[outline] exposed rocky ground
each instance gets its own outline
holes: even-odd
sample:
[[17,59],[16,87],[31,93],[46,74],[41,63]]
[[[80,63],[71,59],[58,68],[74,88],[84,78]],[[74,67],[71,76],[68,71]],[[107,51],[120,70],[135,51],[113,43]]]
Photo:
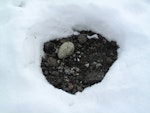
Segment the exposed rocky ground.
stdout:
[[101,82],[105,75],[108,71],[110,67],[114,62],[117,58],[117,51],[118,47],[115,41],[109,41],[105,38],[99,34],[89,31],[82,31],[77,34],[76,34],[69,37],[56,40],[51,40],[48,42],[44,43],[44,48],[45,55],[42,59],[41,66],[43,73],[46,78],[48,82],[57,88],[61,89],[69,93],[74,94],[79,91],[82,92],[85,88],[90,86],[96,83]]

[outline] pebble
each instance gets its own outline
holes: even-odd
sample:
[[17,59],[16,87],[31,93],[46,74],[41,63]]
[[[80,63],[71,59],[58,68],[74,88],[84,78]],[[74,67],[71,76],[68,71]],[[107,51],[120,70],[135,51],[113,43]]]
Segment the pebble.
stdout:
[[80,74],[78,73],[74,74],[78,76]]
[[77,86],[77,90],[81,92],[83,91],[83,88],[81,86]]
[[46,42],[44,45],[44,50],[46,53],[50,53],[50,54],[54,52],[55,51],[55,47],[54,49],[55,44],[51,42]]
[[106,61],[110,63],[113,62],[113,58],[112,60],[111,57],[107,57],[106,60]]
[[62,85],[62,88],[64,91],[68,91],[69,90],[68,87],[67,87],[64,85]]
[[44,72],[45,75],[48,75],[48,71],[46,69]]
[[78,54],[80,54],[80,51],[75,52]]
[[59,65],[56,59],[52,57],[49,57],[48,60],[48,62],[50,66],[54,66],[55,67]]
[[97,63],[96,66],[96,68],[98,68],[102,66],[102,64],[101,63]]
[[75,71],[78,72],[81,70],[77,67],[75,67]]
[[81,58],[81,55],[77,56],[80,58]]
[[69,69],[68,67],[66,70],[65,68],[65,74],[69,75],[74,73],[74,71]]
[[77,67],[72,67],[71,69],[73,72],[73,70],[77,72],[78,72],[81,70]]
[[45,63],[44,61],[44,65],[47,66],[50,64],[46,62]]
[[102,72],[90,72],[92,73],[88,73],[87,72],[86,77],[84,81],[84,84],[91,84],[91,85],[95,83],[100,81],[101,79],[102,78],[103,78],[104,73]]
[[59,59],[63,59],[73,54],[75,47],[73,43],[71,42],[64,42],[60,47],[58,51],[58,57]]
[[59,41],[62,43],[66,43],[64,42],[70,41],[68,39],[64,38]]
[[86,63],[85,66],[86,67],[88,68],[89,67],[89,63]]
[[78,39],[79,43],[83,44],[84,43],[87,41],[87,35],[85,34],[80,34],[78,37]]
[[59,72],[57,71],[52,71],[51,74],[54,75],[58,76],[59,74]]
[[72,83],[68,83],[68,89],[71,90],[74,88],[73,84]]
[[115,41],[111,41],[111,45],[114,46],[116,46],[117,45]]

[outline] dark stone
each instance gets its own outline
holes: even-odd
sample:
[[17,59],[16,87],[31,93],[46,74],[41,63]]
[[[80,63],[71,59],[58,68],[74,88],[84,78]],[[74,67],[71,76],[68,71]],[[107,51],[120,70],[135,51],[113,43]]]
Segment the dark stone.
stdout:
[[107,57],[106,60],[108,63],[112,63],[113,61],[114,60],[110,57]]
[[51,74],[55,76],[58,76],[59,74],[59,72],[57,71],[52,71]]
[[44,45],[44,52],[47,53],[52,54],[55,50],[54,45],[55,47],[55,44],[51,42],[46,42]]
[[87,35],[85,34],[80,34],[78,37],[79,44],[80,42],[81,44],[86,42],[87,40]]
[[68,83],[68,89],[71,90],[74,88],[73,84],[72,83]]
[[83,88],[81,86],[77,86],[77,90],[81,92],[83,91]]
[[59,65],[60,64],[58,64],[56,59],[52,57],[49,57],[48,60],[48,62],[50,66],[54,66],[55,67]]
[[46,69],[44,72],[44,75],[48,76],[48,71]]
[[95,72],[96,71],[88,73],[87,72],[84,82],[84,84],[88,84],[93,85],[93,84],[98,82],[101,81],[104,76],[104,73],[102,72],[97,72],[99,71]]

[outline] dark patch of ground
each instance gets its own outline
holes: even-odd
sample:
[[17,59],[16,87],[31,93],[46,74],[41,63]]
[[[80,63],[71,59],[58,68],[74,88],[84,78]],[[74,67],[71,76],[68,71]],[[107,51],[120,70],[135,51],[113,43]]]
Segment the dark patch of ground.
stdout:
[[[82,92],[85,88],[90,86],[96,83],[101,82],[105,75],[108,71],[110,67],[114,62],[117,58],[117,52],[118,46],[115,41],[109,41],[105,38],[99,34],[95,33],[91,31],[82,31],[78,33],[80,34],[79,35],[73,35],[69,37],[60,39],[58,40],[52,40],[48,42],[44,43],[44,48],[45,55],[42,59],[41,66],[43,73],[46,78],[48,82],[57,88],[61,89],[69,93],[74,94],[79,91]],[[64,59],[59,59],[57,55],[59,47],[65,42],[66,42],[69,41],[73,43],[75,47],[74,53],[68,57]],[[98,38],[89,38],[87,37],[92,36],[96,34]],[[81,36],[81,33],[83,37],[78,37]]]

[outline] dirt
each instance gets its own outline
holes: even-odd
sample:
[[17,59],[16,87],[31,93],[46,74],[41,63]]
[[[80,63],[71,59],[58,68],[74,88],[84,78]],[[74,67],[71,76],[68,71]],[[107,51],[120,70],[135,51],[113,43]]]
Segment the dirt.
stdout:
[[[117,59],[117,52],[118,46],[116,42],[114,41],[108,41],[106,38],[99,34],[91,31],[80,31],[78,35],[73,35],[69,37],[59,39],[51,40],[47,42],[44,43],[44,45],[43,49],[45,53],[45,55],[42,59],[41,64],[42,71],[44,76],[46,77],[47,81],[55,87],[63,90],[69,93],[74,94],[77,92],[81,92],[86,88],[102,81],[111,66]],[[75,47],[73,54],[63,59],[59,59],[57,54],[58,54],[59,47],[65,42],[69,42],[68,41],[73,43]]]

